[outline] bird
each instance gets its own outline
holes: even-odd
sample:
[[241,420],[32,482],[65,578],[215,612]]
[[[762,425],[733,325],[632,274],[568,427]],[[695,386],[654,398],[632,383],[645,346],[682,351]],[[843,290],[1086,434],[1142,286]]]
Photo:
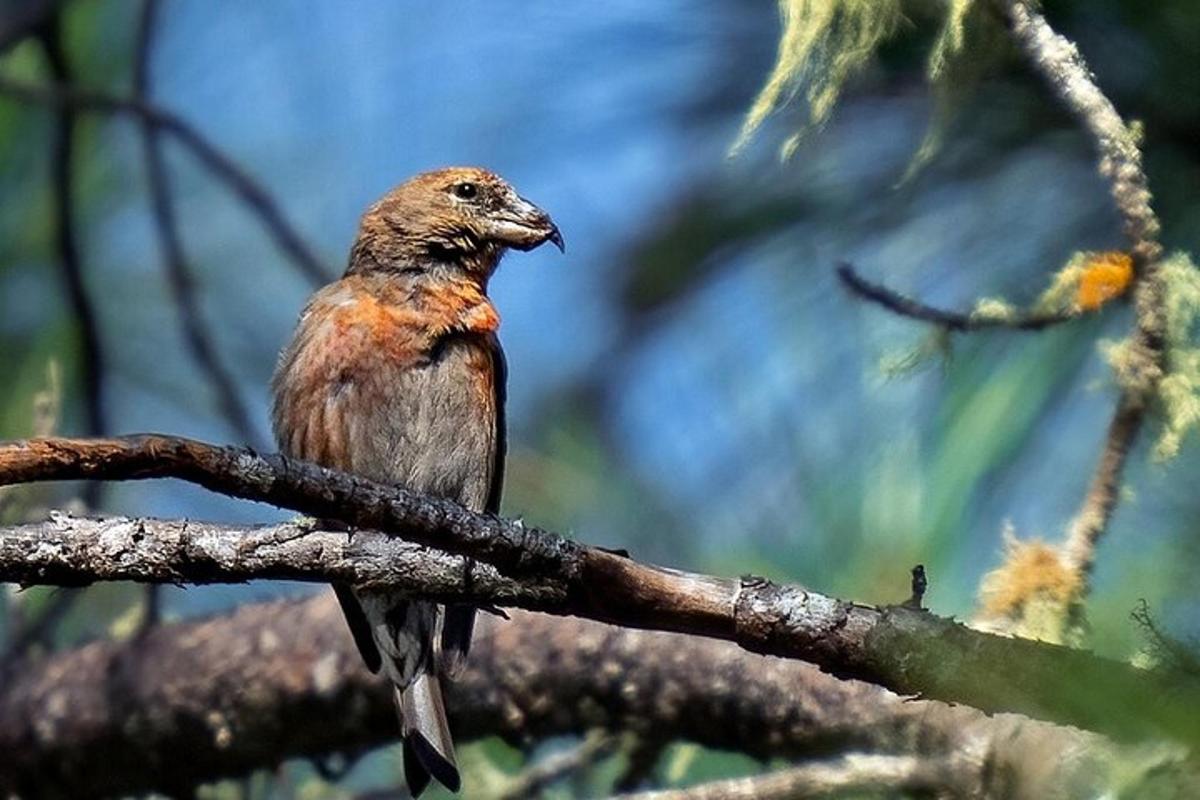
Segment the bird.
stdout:
[[[560,230],[545,211],[519,195],[502,177],[479,167],[452,167],[421,173],[388,192],[363,213],[343,277],[319,289],[305,305],[290,343],[282,350],[272,381],[274,432],[282,454],[371,479],[454,500],[477,512],[499,513],[506,451],[505,408],[507,365],[497,334],[501,319],[487,294],[489,280],[507,250],[529,251],[549,241],[565,253]],[[360,589],[335,583],[334,590],[366,667],[390,680],[400,721],[404,770],[410,793],[416,798],[433,779],[456,792],[461,783],[443,700],[441,680],[460,671],[469,650],[476,609],[465,605],[444,606],[394,590]]]

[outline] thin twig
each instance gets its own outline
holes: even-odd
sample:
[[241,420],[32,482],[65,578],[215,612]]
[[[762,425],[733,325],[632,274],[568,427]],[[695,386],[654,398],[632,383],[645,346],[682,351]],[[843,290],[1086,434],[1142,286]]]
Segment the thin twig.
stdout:
[[618,738],[610,734],[599,730],[589,732],[576,746],[546,757],[516,775],[496,800],[529,800],[536,797],[545,789],[588,768],[614,750]]
[[[179,232],[172,191],[159,136],[161,130],[146,118],[141,116],[140,123],[144,159],[148,173],[152,208],[165,270],[179,318],[184,339],[197,365],[206,376],[215,393],[222,416],[243,443],[258,447],[266,447],[255,431],[250,412],[239,396],[234,379],[220,359],[208,328],[202,321],[194,280],[189,268]],[[132,93],[136,102],[150,102],[150,65],[158,5],[157,0],[144,0],[139,20]]]
[[36,646],[49,647],[60,624],[72,609],[81,591],[75,588],[60,588],[51,593],[46,599],[43,607],[35,619],[30,619],[27,614],[21,618],[20,623],[7,642],[3,651],[0,655],[0,680],[7,676],[10,670],[19,665],[30,649]]
[[626,750],[627,765],[613,784],[613,790],[617,792],[631,792],[637,790],[649,779],[660,760],[668,741],[642,730],[634,733],[632,745]]
[[[56,218],[55,239],[60,269],[70,306],[78,328],[80,352],[80,371],[85,414],[85,432],[93,437],[108,434],[107,408],[103,382],[107,359],[105,354],[94,305],[83,274],[83,266],[79,248],[75,210],[75,146],[77,119],[75,109],[64,105],[57,109],[51,141],[52,183]],[[50,71],[56,82],[67,83],[71,80],[69,63],[62,47],[59,21],[55,16],[40,34]],[[94,510],[98,505],[103,487],[90,483],[83,488],[82,497],[85,504]]]
[[28,0],[22,4],[10,3],[5,5],[5,15],[0,21],[0,54],[21,40],[36,34],[56,13],[65,0]]
[[978,770],[968,763],[944,757],[851,754],[831,761],[808,764],[757,776],[717,781],[690,787],[619,795],[620,800],[795,800],[861,792],[949,793],[953,796],[974,796],[963,791],[963,784],[978,784]]
[[887,287],[870,281],[858,274],[849,262],[841,262],[837,268],[837,273],[844,286],[851,292],[861,298],[878,305],[900,316],[934,324],[952,331],[967,332],[988,329],[1007,329],[1023,331],[1039,331],[1058,324],[1078,319],[1079,315],[1055,312],[1018,312],[1009,317],[999,317],[947,310],[931,306]]
[[151,103],[91,90],[83,90],[61,84],[35,84],[0,76],[0,93],[25,102],[43,104],[105,114],[129,115],[144,119],[173,136],[207,167],[212,174],[231,189],[254,213],[292,264],[314,285],[324,284],[330,277],[325,267],[286,218],[268,191],[215,145],[182,118]]
[[[102,436],[108,433],[107,408],[104,386],[106,357],[93,300],[87,288],[79,246],[75,210],[75,151],[78,120],[74,109],[62,105],[57,111],[51,141],[51,177],[55,210],[55,240],[59,263],[68,299],[78,330],[80,353],[80,373],[85,416],[85,430],[90,436]],[[3,657],[4,667],[19,660],[31,645],[49,643],[58,624],[70,611],[80,594],[79,590],[69,588],[55,594],[43,616],[19,633],[5,650]],[[38,32],[52,78],[59,83],[69,83],[71,78],[69,61],[62,45],[61,16],[55,12]],[[86,508],[93,510],[99,507],[105,488],[90,481],[81,488],[80,497]]]

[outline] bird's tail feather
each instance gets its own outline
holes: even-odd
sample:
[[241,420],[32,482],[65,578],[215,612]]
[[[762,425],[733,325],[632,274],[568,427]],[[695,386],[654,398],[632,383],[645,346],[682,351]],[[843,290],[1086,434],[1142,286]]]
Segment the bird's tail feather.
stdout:
[[442,622],[440,660],[439,666],[441,674],[451,680],[457,679],[465,666],[472,638],[476,614],[475,606],[452,604],[446,606]]
[[402,727],[404,769],[410,793],[416,798],[428,784],[431,776],[452,791],[458,791],[461,783],[438,676],[431,672],[421,672],[405,690],[396,689],[395,697]]

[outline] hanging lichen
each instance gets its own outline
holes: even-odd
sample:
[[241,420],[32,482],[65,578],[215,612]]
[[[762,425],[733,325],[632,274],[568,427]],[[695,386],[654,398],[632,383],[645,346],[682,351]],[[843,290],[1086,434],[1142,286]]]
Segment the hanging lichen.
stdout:
[[[787,137],[781,149],[783,158],[789,157],[807,134],[826,124],[847,81],[867,65],[880,45],[896,32],[904,18],[900,0],[778,0],[783,27],[776,62],[764,86],[748,112],[731,152],[741,151],[771,113],[788,104],[803,92],[807,105],[807,123]],[[909,166],[906,179],[928,161],[939,147],[961,87],[973,84],[990,63],[989,54],[1004,50],[991,44],[1002,39],[982,4],[974,0],[946,0],[943,23],[933,43],[925,70],[934,90],[934,113],[928,130]]]
[[733,148],[734,153],[743,147],[773,111],[789,102],[803,89],[807,98],[809,122],[805,128],[789,137],[783,147],[784,158],[791,153],[807,131],[820,126],[828,119],[847,79],[866,65],[880,43],[891,35],[901,19],[899,0],[780,0],[779,7],[783,26],[776,62],[768,79],[749,111]]

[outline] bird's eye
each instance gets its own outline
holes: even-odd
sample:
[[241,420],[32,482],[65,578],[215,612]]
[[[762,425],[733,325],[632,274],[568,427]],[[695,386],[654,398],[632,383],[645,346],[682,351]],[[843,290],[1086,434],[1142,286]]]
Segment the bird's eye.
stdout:
[[476,184],[468,182],[456,183],[452,188],[453,194],[458,198],[465,200],[470,200],[475,198],[478,194],[478,188]]

